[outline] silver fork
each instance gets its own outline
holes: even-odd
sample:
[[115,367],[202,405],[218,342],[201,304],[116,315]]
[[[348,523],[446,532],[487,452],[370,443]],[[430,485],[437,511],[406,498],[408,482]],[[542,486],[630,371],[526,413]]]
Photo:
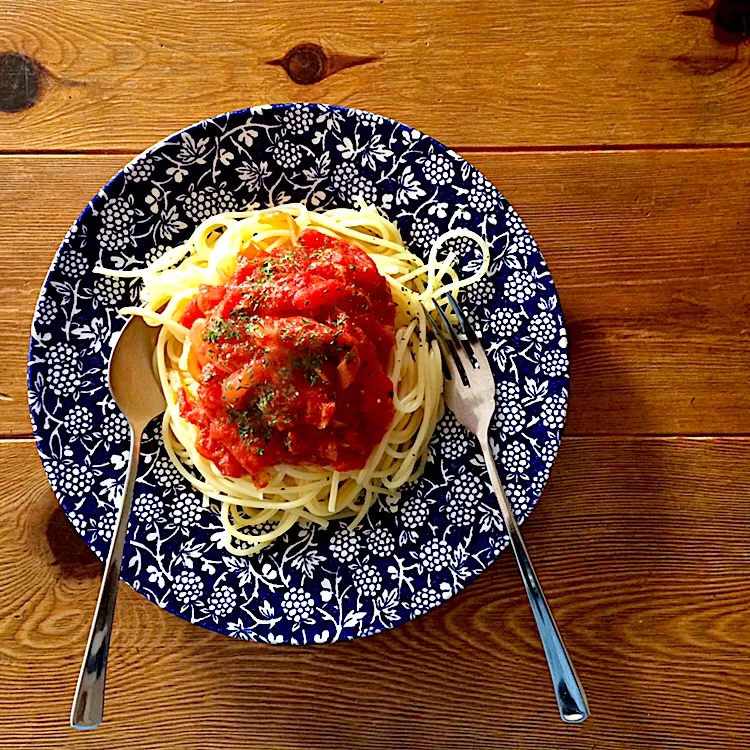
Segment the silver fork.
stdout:
[[551,675],[561,717],[566,723],[580,723],[588,717],[589,711],[585,694],[570,659],[533,567],[511,508],[503,490],[488,438],[488,428],[495,409],[495,384],[487,357],[479,341],[453,296],[449,294],[447,298],[458,322],[460,336],[439,304],[434,305],[443,323],[441,328],[426,309],[425,313],[443,353],[443,359],[448,371],[444,391],[445,402],[460,423],[472,432],[479,440],[492,486],[497,497],[502,515],[537,625]]

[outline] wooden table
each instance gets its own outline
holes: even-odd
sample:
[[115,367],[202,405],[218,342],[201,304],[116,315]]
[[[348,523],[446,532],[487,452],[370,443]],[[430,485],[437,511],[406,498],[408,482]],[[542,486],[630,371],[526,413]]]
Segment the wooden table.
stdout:
[[[334,749],[505,748],[539,750],[745,748],[750,745],[750,387],[750,4],[745,0],[705,0],[561,3],[550,0],[173,2],[0,0],[0,462],[0,748],[67,748]],[[355,643],[301,650],[239,643],[189,625],[122,587],[109,676],[106,724],[85,736],[68,728],[68,713],[101,569],[67,522],[47,484],[31,437],[25,397],[25,363],[30,319],[40,284],[60,238],[90,196],[133,155],[165,135],[206,116],[256,103],[295,100],[320,101],[370,109],[409,123],[454,147],[488,175],[520,211],[543,249],[561,294],[571,340],[572,388],[566,438],[547,488],[524,533],[591,702],[592,717],[581,727],[559,722],[542,653],[512,556],[508,553],[456,598],[413,624]]]

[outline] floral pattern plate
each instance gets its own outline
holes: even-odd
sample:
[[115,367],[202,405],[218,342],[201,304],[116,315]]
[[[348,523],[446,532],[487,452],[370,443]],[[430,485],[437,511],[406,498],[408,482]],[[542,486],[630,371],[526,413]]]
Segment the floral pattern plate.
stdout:
[[[300,200],[317,209],[351,204],[359,196],[378,205],[400,228],[410,249],[424,256],[437,235],[453,227],[467,227],[485,236],[492,249],[491,275],[470,289],[463,299],[484,339],[497,381],[497,410],[490,432],[507,491],[520,521],[526,517],[541,493],[559,445],[567,405],[568,361],[562,316],[553,281],[536,244],[513,208],[482,174],[451,150],[408,126],[371,113],[315,104],[260,106],[200,122],[160,142],[125,166],[91,201],[64,238],[41,291],[32,328],[28,374],[30,409],[40,455],[52,486],[69,519],[100,559],[106,556],[127,459],[127,425],[108,392],[105,375],[113,338],[125,323],[116,310],[137,300],[138,285],[93,274],[95,263],[124,270],[142,266],[185,237],[201,219],[220,211]],[[306,645],[366,636],[415,618],[445,601],[490,565],[508,542],[475,439],[446,413],[430,445],[430,459],[423,477],[403,491],[399,502],[381,501],[354,532],[338,521],[324,528],[302,525],[256,556],[238,559],[223,549],[221,527],[215,508],[206,508],[169,462],[153,424],[144,443],[122,578],[150,601],[191,622],[239,639]],[[476,248],[461,237],[451,243],[467,272],[478,262]]]

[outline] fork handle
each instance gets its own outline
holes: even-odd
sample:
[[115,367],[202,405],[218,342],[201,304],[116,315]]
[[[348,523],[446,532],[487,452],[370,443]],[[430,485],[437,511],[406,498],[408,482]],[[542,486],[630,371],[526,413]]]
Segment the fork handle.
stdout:
[[538,629],[552,679],[558,705],[562,719],[568,723],[580,723],[588,717],[589,709],[583,688],[577,676],[537,577],[522,538],[521,533],[503,489],[489,442],[485,437],[481,445],[492,486],[498,500],[501,512],[510,540]]

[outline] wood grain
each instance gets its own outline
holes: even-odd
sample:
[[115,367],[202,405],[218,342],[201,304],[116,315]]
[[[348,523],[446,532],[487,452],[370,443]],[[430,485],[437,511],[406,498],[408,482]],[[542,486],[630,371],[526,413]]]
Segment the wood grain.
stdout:
[[672,439],[566,438],[547,490],[523,532],[591,700],[592,718],[582,727],[564,726],[557,717],[544,661],[514,562],[508,552],[464,592],[436,611],[404,627],[357,642],[301,650],[236,642],[170,617],[123,585],[111,658],[106,723],[96,732],[78,736],[66,727],[70,701],[98,584],[98,566],[79,538],[64,529],[31,441],[0,443],[5,482],[0,489],[0,699],[1,748],[186,748],[304,750],[521,748],[555,750],[742,749],[749,731],[750,632],[746,519],[750,508],[750,481],[746,469],[749,439]]
[[[0,184],[0,705],[0,749],[284,750],[745,750],[750,736],[750,559],[746,532],[750,502],[750,394],[746,384],[750,363],[750,48],[748,3],[723,0],[553,2],[549,0],[371,0],[152,2],[0,0],[0,155]],[[547,671],[523,590],[509,552],[446,606],[406,626],[359,642],[299,650],[232,641],[171,617],[123,585],[116,619],[105,724],[94,733],[74,733],[67,719],[102,567],[65,518],[43,474],[32,441],[9,439],[30,434],[25,395],[26,349],[33,305],[56,246],[84,204],[132,155],[173,131],[218,112],[275,101],[322,101],[378,111],[412,125],[461,150],[503,190],[530,227],[551,267],[565,311],[571,349],[572,387],[565,441],[541,503],[523,529],[525,537],[590,699],[593,716],[581,727],[564,726],[557,717]]]
[[[731,35],[716,36],[711,20],[689,13],[709,7],[708,0],[637,1],[619,5],[601,0],[576,3],[523,0],[446,0],[436,3],[408,0],[319,1],[309,10],[295,0],[263,0],[255,3],[213,2],[210,7],[185,0],[159,5],[142,0],[121,4],[108,0],[80,0],[74,4],[56,0],[4,3],[0,50],[23,53],[43,67],[41,98],[30,110],[0,115],[0,150],[140,150],[171,132],[214,113],[272,101],[324,101],[374,110],[401,120],[454,145],[516,147],[621,144],[724,144],[750,141],[750,47]],[[336,72],[309,86],[295,84],[281,67],[268,65],[303,43],[321,44],[331,60],[374,58],[374,62],[356,67],[327,66]]]
[[[567,434],[750,434],[750,393],[746,386],[750,360],[750,254],[746,253],[750,230],[750,202],[739,199],[750,194],[750,149],[705,150],[521,153],[470,153],[469,158],[503,189],[530,226],[546,256],[561,295],[571,340],[572,386]],[[57,244],[85,202],[127,160],[127,156],[22,156],[0,158],[0,199],[15,219],[0,224],[0,303],[0,356],[7,366],[0,371],[0,391],[12,400],[0,402],[0,421],[5,435],[29,434],[24,375],[29,326],[35,299]]]

